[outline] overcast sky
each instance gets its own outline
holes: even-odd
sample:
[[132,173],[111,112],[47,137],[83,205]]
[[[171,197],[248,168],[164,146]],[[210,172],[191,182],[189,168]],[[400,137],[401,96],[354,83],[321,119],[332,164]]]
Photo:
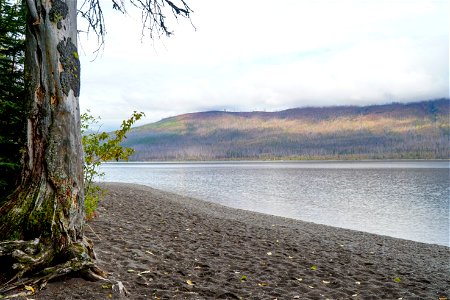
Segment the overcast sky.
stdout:
[[80,100],[82,112],[89,109],[93,115],[101,116],[107,130],[116,127],[135,110],[145,112],[146,118],[138,124],[148,123],[179,114],[207,110],[249,111],[261,110],[274,111],[295,107],[341,105],[358,105],[415,101],[449,96],[449,0],[282,0],[186,0],[194,11],[191,17],[195,29],[187,19],[168,20],[174,36],[153,41],[148,36],[141,39],[141,25],[140,14],[129,7],[130,15],[124,16],[111,10],[110,1],[103,1],[107,30],[105,49],[93,62],[96,39],[92,34],[87,41],[82,34],[79,41],[82,64],[82,83]]

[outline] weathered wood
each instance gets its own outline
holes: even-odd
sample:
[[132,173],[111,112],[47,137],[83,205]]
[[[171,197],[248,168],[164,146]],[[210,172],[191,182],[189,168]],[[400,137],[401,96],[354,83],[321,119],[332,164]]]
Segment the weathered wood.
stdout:
[[[26,98],[28,104],[27,133],[27,145],[21,182],[17,189],[0,208],[0,293],[13,290],[25,284],[33,284],[40,288],[50,279],[73,272],[79,272],[92,279],[99,279],[106,275],[94,265],[95,257],[91,242],[84,237],[84,211],[83,158],[80,128],[80,114],[78,97],[80,93],[80,64],[77,49],[77,0],[27,0],[23,2],[28,8],[26,40],[25,67]],[[150,31],[154,30],[170,34],[164,22],[163,8],[166,4],[175,15],[183,15],[188,17],[191,10],[183,0],[180,8],[168,0],[130,2],[143,10],[144,22],[148,21]],[[83,15],[87,20],[91,28],[102,36],[105,32],[102,13],[99,0],[86,1],[89,7]],[[114,2],[114,8],[124,11],[123,2]],[[119,292],[126,292],[122,285],[117,283]]]
[[69,6],[60,0],[36,0],[33,7],[39,15],[39,24],[33,25],[33,18],[28,18],[25,71],[29,109],[28,122],[28,149],[25,159],[26,163],[23,173],[22,181],[17,191],[0,210],[15,222],[2,219],[0,238],[6,240],[20,238],[31,239],[36,235],[51,239],[60,238],[59,243],[66,244],[81,238],[83,227],[83,197],[82,154],[78,97],[79,93],[80,69],[76,43],[76,1],[68,1]]
[[[29,14],[27,22],[25,71],[26,93],[29,112],[27,121],[28,125],[27,152],[24,158],[25,163],[21,183],[16,191],[0,209],[0,242],[0,258],[12,260],[10,273],[12,281],[17,281],[24,276],[34,275],[39,270],[38,279],[21,282],[42,283],[57,276],[76,271],[89,270],[94,264],[94,257],[91,244],[83,236],[84,216],[84,205],[82,163],[82,149],[80,129],[80,115],[78,98],[80,91],[80,66],[77,48],[76,13],[76,0],[27,0]],[[0,291],[7,291],[9,287],[3,286]]]

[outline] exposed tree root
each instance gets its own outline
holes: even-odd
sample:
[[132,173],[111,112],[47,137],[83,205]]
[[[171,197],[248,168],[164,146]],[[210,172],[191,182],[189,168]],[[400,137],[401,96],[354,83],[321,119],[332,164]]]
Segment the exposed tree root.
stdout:
[[[14,241],[0,242],[0,258],[3,263],[2,268],[2,270],[9,279],[4,282],[0,282],[0,294],[3,295],[13,293],[26,286],[39,290],[46,286],[48,281],[73,273],[77,273],[89,280],[106,280],[106,273],[95,265],[95,256],[93,252],[91,243],[85,239],[82,241],[71,244],[60,253],[56,254],[54,249],[41,243],[39,239],[29,241]],[[58,263],[58,257],[66,257],[65,261]],[[3,269],[4,265],[8,270]]]

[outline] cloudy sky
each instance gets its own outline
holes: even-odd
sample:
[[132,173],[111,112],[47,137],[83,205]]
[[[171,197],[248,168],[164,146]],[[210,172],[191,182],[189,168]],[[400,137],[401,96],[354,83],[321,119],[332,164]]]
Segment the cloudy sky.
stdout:
[[356,105],[415,101],[449,96],[449,0],[276,0],[187,0],[194,13],[190,16],[195,29],[187,19],[168,20],[174,36],[155,40],[141,36],[141,15],[129,7],[129,15],[125,16],[111,10],[109,1],[103,1],[107,28],[106,45],[97,58],[92,53],[96,46],[96,38],[91,34],[87,40],[82,33],[79,43],[82,63],[82,87],[80,99],[82,110],[90,110],[93,115],[101,116],[104,128],[111,129],[116,127],[135,110],[145,112],[146,118],[138,124],[157,121],[163,118],[184,113],[209,110],[250,111],[260,110],[273,111],[303,106]]

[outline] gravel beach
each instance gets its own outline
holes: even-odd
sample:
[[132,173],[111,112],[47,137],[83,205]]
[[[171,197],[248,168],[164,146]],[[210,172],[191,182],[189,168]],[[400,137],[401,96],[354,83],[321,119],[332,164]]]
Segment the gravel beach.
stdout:
[[216,299],[448,299],[450,292],[450,248],[337,228],[235,209],[138,185],[115,183],[102,184],[109,192],[98,208],[98,216],[86,225],[86,233],[94,242],[99,266],[109,273],[109,280],[120,281],[128,291],[128,297],[113,291],[111,284],[103,282],[93,282],[71,277],[48,284],[46,288],[28,299]]

